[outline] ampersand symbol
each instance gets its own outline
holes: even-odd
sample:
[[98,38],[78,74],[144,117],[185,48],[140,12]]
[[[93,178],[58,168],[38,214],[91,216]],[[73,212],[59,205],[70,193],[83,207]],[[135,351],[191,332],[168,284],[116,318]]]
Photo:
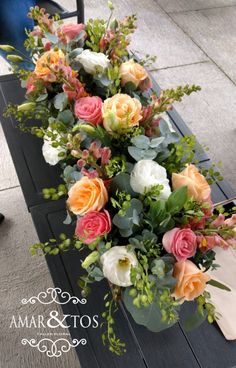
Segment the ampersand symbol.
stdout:
[[[59,315],[60,314],[56,311],[51,311],[50,313],[50,317],[47,322],[47,326],[51,328],[56,328],[60,326],[60,327],[64,328],[68,328],[71,326],[65,325],[63,323],[68,315],[64,315],[63,319],[61,320],[58,318],[57,318]],[[51,324],[51,320],[52,322],[53,320],[57,322],[57,325],[53,324]]]

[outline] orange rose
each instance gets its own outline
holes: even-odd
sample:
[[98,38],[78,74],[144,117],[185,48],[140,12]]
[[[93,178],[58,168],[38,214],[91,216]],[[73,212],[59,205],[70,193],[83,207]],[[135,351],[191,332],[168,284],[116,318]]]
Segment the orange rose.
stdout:
[[68,193],[68,197],[67,204],[69,208],[74,214],[82,216],[92,211],[100,211],[104,206],[108,200],[108,194],[105,186],[103,180],[99,178],[95,178],[91,179],[85,176],[74,184],[70,189]]
[[149,79],[148,74],[144,67],[137,63],[132,59],[128,61],[121,64],[120,69],[121,84],[123,87],[126,83],[131,82],[137,87],[139,86],[141,82],[146,81],[144,80]]
[[126,94],[117,94],[112,97],[105,100],[103,104],[102,112],[103,116],[103,124],[105,128],[108,132],[113,132],[115,131],[120,132],[127,129],[137,125],[142,118],[141,112],[142,106],[138,99],[132,98]]
[[44,80],[49,82],[53,82],[55,81],[55,77],[52,71],[49,69],[48,64],[52,67],[61,63],[62,65],[66,65],[66,62],[64,53],[60,50],[56,51],[52,50],[45,52],[37,61],[34,73],[37,77],[44,79]]
[[188,190],[188,193],[189,197],[193,197],[196,201],[201,202],[209,202],[210,200],[211,189],[207,181],[203,175],[199,173],[198,169],[194,166],[195,165],[189,164],[182,172],[178,174],[174,173],[172,175],[172,185],[174,190],[178,188],[183,186],[187,186]]
[[177,279],[177,283],[174,291],[173,296],[177,299],[183,298],[183,302],[186,301],[191,301],[198,297],[198,296],[202,294],[206,286],[206,282],[210,280],[209,276],[198,268],[195,264],[188,260],[184,261],[180,261],[174,264],[173,277]]

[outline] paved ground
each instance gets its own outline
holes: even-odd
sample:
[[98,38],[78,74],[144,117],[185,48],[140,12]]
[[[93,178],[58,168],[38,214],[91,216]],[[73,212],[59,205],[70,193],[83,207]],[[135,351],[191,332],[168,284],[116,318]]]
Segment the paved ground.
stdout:
[[[185,83],[193,83],[202,85],[202,91],[186,99],[176,107],[183,118],[197,136],[201,142],[209,146],[210,150],[209,156],[216,162],[221,160],[223,164],[222,171],[225,177],[236,191],[236,112],[235,108],[236,94],[236,68],[235,63],[236,41],[236,25],[235,21],[236,11],[236,0],[118,0],[114,0],[117,11],[121,16],[131,13],[137,13],[139,29],[134,37],[133,49],[138,50],[141,54],[150,53],[157,55],[157,61],[153,68],[153,74],[161,86],[165,88]],[[40,353],[33,351],[28,352],[20,346],[21,332],[14,334],[9,329],[8,322],[9,314],[16,313],[19,300],[22,296],[30,296],[52,285],[45,263],[43,259],[31,259],[28,253],[28,245],[38,240],[30,217],[27,212],[17,178],[3,134],[0,126],[0,210],[4,212],[7,218],[6,224],[1,226],[0,235],[0,268],[2,282],[0,287],[1,291],[0,303],[1,307],[1,321],[3,315],[5,320],[1,333],[2,346],[1,350],[0,365],[9,368],[33,367],[52,368],[62,366],[73,368],[79,366],[74,353],[70,352],[61,360],[53,361],[48,359],[44,359]],[[86,17],[104,16],[108,13],[105,9],[107,0],[86,0]],[[0,60],[0,75],[8,72],[7,65]],[[59,2],[73,10],[74,1],[64,0]],[[41,315],[46,312],[41,309]]]

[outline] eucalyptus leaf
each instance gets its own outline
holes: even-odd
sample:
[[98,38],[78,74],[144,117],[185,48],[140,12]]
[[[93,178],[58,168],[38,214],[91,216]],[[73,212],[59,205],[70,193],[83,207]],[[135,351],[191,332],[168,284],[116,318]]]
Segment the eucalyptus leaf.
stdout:
[[156,138],[153,138],[150,143],[149,146],[152,148],[157,148],[165,139],[165,137],[160,137]]
[[68,97],[66,93],[62,92],[63,93],[60,93],[55,96],[53,102],[54,100],[54,107],[60,111],[64,110],[68,103]]
[[89,272],[89,275],[97,281],[101,281],[104,277],[102,270],[98,267],[94,267],[92,270],[92,271]]
[[158,299],[156,298],[152,304],[147,307],[141,306],[138,309],[137,307],[133,305],[133,299],[129,294],[129,292],[130,288],[126,288],[124,294],[124,298],[123,298],[126,309],[129,311],[133,318],[136,323],[144,326],[153,332],[159,332],[168,328],[174,325],[174,323],[167,324],[162,321],[162,317],[160,309],[158,305]]
[[41,94],[36,100],[36,102],[40,102],[46,100],[48,96],[48,95],[46,92],[45,94]]
[[67,211],[67,215],[64,221],[63,220],[63,224],[67,225],[71,224],[72,220],[70,213]]
[[144,149],[148,149],[149,147],[150,141],[148,137],[144,135],[138,135],[140,136],[133,137],[131,140],[131,141],[137,148]]
[[112,181],[110,188],[111,192],[115,193],[117,190],[121,191],[125,191],[126,193],[131,194],[132,197],[135,197],[136,194],[135,193],[132,189],[130,185],[130,175],[126,173],[121,173],[114,177],[114,178]]
[[58,43],[59,40],[58,37],[53,34],[49,33],[50,32],[45,32],[45,35],[48,40],[52,43],[54,44]]
[[74,117],[72,112],[68,109],[69,110],[65,110],[59,113],[57,117],[60,121],[67,125],[75,123],[74,122]]

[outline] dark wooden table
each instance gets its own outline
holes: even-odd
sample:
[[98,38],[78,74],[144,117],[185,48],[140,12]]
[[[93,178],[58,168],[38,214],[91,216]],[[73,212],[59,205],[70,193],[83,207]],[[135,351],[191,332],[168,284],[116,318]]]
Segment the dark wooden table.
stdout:
[[[99,329],[69,328],[72,338],[86,338],[87,342],[85,346],[79,345],[76,350],[82,368],[122,368],[126,367],[137,368],[229,368],[236,367],[236,341],[226,341],[217,325],[210,325],[206,322],[199,328],[189,333],[185,333],[182,325],[182,321],[185,315],[189,314],[194,307],[191,303],[187,303],[183,309],[180,322],[173,327],[160,333],[151,333],[143,327],[135,324],[129,314],[121,305],[116,317],[117,332],[127,343],[127,352],[123,357],[118,357],[108,352],[101,342]],[[45,242],[51,237],[57,237],[62,232],[73,235],[73,227],[62,225],[65,215],[65,204],[64,200],[53,202],[44,200],[41,192],[43,187],[52,187],[57,185],[61,182],[59,169],[46,164],[41,154],[42,141],[29,134],[21,133],[16,127],[15,119],[1,117],[1,121],[28,208],[32,216],[40,241]],[[77,285],[78,277],[83,274],[80,264],[81,253],[74,250],[55,256],[46,257],[48,265],[54,284],[61,289],[81,298],[80,290]],[[103,309],[103,296],[108,287],[106,282],[93,284],[93,290],[86,305],[67,304],[63,306],[63,313],[75,315],[90,315],[99,314]],[[8,102],[19,103],[23,101],[24,92],[21,88],[19,83],[13,75],[0,77],[0,115]],[[220,201],[233,196],[234,192],[225,181],[213,186],[213,201]],[[173,110],[169,114],[174,127],[182,136],[191,133],[177,112]],[[196,154],[201,166],[210,165],[210,160],[202,149],[198,148]]]

